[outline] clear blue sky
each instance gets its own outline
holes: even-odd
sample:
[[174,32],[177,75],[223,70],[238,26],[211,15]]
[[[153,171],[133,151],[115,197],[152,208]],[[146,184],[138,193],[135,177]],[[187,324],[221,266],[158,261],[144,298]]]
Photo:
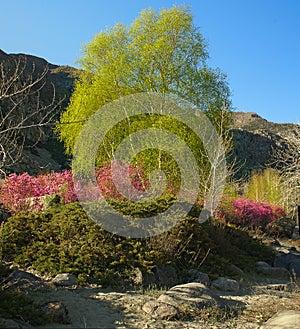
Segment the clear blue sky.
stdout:
[[43,57],[52,63],[75,66],[83,43],[90,41],[99,31],[118,22],[129,24],[143,9],[151,7],[157,10],[170,7],[174,4],[190,4],[194,17],[194,21],[208,42],[210,58],[209,64],[213,67],[218,67],[228,75],[228,79],[233,95],[232,99],[235,110],[256,112],[263,117],[274,122],[300,122],[300,0],[172,0],[158,0],[152,1],[144,0],[112,0],[106,1],[88,0],[84,1],[68,0],[16,0],[0,2],[0,48],[7,53],[25,53]]

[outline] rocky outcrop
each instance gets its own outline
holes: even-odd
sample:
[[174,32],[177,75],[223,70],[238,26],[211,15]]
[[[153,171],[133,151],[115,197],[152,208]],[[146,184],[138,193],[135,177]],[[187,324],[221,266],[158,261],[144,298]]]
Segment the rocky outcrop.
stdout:
[[233,112],[233,121],[231,126],[231,130],[233,134],[234,147],[232,157],[237,159],[237,177],[249,176],[253,170],[261,170],[267,167],[278,167],[277,158],[278,152],[286,152],[292,149],[294,145],[290,143],[290,140],[300,139],[300,126],[296,124],[285,124],[273,123],[261,118],[258,114],[251,112],[246,113],[242,112]]
[[[20,54],[7,54],[0,49],[0,67],[3,71],[5,75],[5,81],[9,81],[15,72],[18,72],[19,77],[16,83],[19,85],[25,82],[35,81],[43,76],[42,80],[31,88],[21,100],[15,108],[12,116],[16,118],[26,117],[26,126],[32,126],[29,128],[23,129],[19,132],[16,141],[22,151],[19,161],[8,168],[6,168],[6,172],[12,172],[21,173],[26,171],[33,175],[44,172],[48,172],[52,170],[58,171],[67,167],[68,163],[67,159],[64,154],[64,148],[53,131],[54,126],[60,115],[61,111],[65,108],[69,101],[73,88],[75,79],[78,75],[78,70],[67,66],[60,66],[48,63],[45,59],[30,55]],[[0,99],[0,106],[2,115],[8,113],[14,105],[10,98]],[[50,115],[50,123],[42,127],[33,127],[46,115]],[[35,113],[37,108],[45,108],[45,110]],[[9,125],[11,121],[7,120],[1,125]],[[1,143],[6,142],[2,139]]]

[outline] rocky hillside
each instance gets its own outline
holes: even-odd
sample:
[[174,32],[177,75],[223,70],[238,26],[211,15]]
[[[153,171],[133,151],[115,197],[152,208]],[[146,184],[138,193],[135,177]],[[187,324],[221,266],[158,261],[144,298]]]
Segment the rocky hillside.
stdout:
[[[43,132],[42,139],[40,136],[40,131],[33,129],[27,130],[26,135],[27,143],[24,148],[22,160],[12,167],[10,171],[19,172],[27,171],[31,174],[53,170],[58,171],[68,166],[68,162],[63,151],[63,145],[59,143],[52,129],[61,112],[67,105],[73,88],[76,77],[78,77],[78,70],[71,67],[54,65],[41,58],[29,55],[19,54],[7,54],[0,50],[0,70],[2,65],[9,68],[6,74],[12,74],[15,63],[20,63],[23,70],[21,75],[25,78],[31,75],[35,78],[41,75],[45,69],[47,70],[39,98],[27,97],[24,103],[27,113],[35,109],[39,100],[45,106],[51,104],[54,89],[56,102],[61,101],[61,105],[57,108],[51,125],[42,128]],[[300,129],[299,125],[293,124],[280,124],[269,122],[255,113],[233,112],[233,121],[231,129],[233,133],[235,146],[232,156],[236,157],[239,170],[237,174],[238,177],[246,176],[250,174],[252,170],[257,170],[262,169],[268,166],[274,166],[275,155],[278,150],[286,150],[290,148],[290,139],[300,139]],[[0,106],[2,114],[6,112],[11,105],[3,102],[0,96]],[[32,123],[36,120],[33,116]]]
[[232,128],[234,139],[234,146],[235,144],[233,155],[236,157],[239,169],[238,176],[247,176],[254,170],[259,170],[268,167],[275,167],[278,152],[288,152],[294,146],[293,141],[300,140],[300,126],[296,124],[281,124],[269,122],[253,112],[233,112],[233,119]]
[[[36,174],[52,170],[58,171],[69,165],[63,151],[63,145],[57,139],[53,131],[54,123],[58,119],[61,112],[67,105],[73,89],[74,82],[79,73],[76,69],[66,66],[60,66],[49,63],[44,59],[35,56],[20,54],[7,54],[0,49],[0,67],[2,78],[0,88],[0,106],[2,118],[12,109],[11,117],[15,117],[15,122],[19,122],[22,116],[27,116],[26,125],[34,125],[40,121],[42,117],[51,114],[51,120],[48,125],[39,128],[33,127],[28,129],[20,130],[19,137],[16,143],[22,148],[22,155],[16,163],[6,169],[6,171],[17,172],[22,172],[27,171],[31,174]],[[21,93],[14,98],[1,99],[1,95],[5,92],[5,87],[14,79],[10,90],[22,89],[22,84],[28,84],[42,77],[41,81],[32,88]],[[7,128],[11,121],[7,119],[1,121],[0,117],[0,129]],[[33,116],[37,108],[43,109]],[[1,144],[6,143],[5,139],[2,136]],[[16,98],[19,103],[14,109]]]

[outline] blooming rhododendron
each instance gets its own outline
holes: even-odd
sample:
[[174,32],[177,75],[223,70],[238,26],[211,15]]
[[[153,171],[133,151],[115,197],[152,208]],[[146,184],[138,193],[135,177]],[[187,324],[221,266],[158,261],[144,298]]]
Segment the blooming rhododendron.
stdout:
[[225,202],[220,207],[219,216],[229,222],[244,226],[257,227],[265,227],[269,223],[279,218],[284,216],[284,212],[279,206],[263,202],[256,201],[244,198],[237,198],[229,204]]

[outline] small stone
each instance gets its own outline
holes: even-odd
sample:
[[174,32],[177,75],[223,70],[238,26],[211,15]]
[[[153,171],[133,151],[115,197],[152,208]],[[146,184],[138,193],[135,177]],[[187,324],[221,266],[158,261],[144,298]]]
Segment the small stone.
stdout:
[[77,277],[72,274],[68,273],[63,273],[56,275],[56,277],[51,282],[58,286],[71,286],[75,285],[76,281],[77,281]]
[[173,305],[168,304],[163,302],[155,301],[150,301],[145,304],[144,304],[142,308],[145,313],[149,314],[158,319],[163,320],[174,320],[179,319],[181,314],[178,308]]

